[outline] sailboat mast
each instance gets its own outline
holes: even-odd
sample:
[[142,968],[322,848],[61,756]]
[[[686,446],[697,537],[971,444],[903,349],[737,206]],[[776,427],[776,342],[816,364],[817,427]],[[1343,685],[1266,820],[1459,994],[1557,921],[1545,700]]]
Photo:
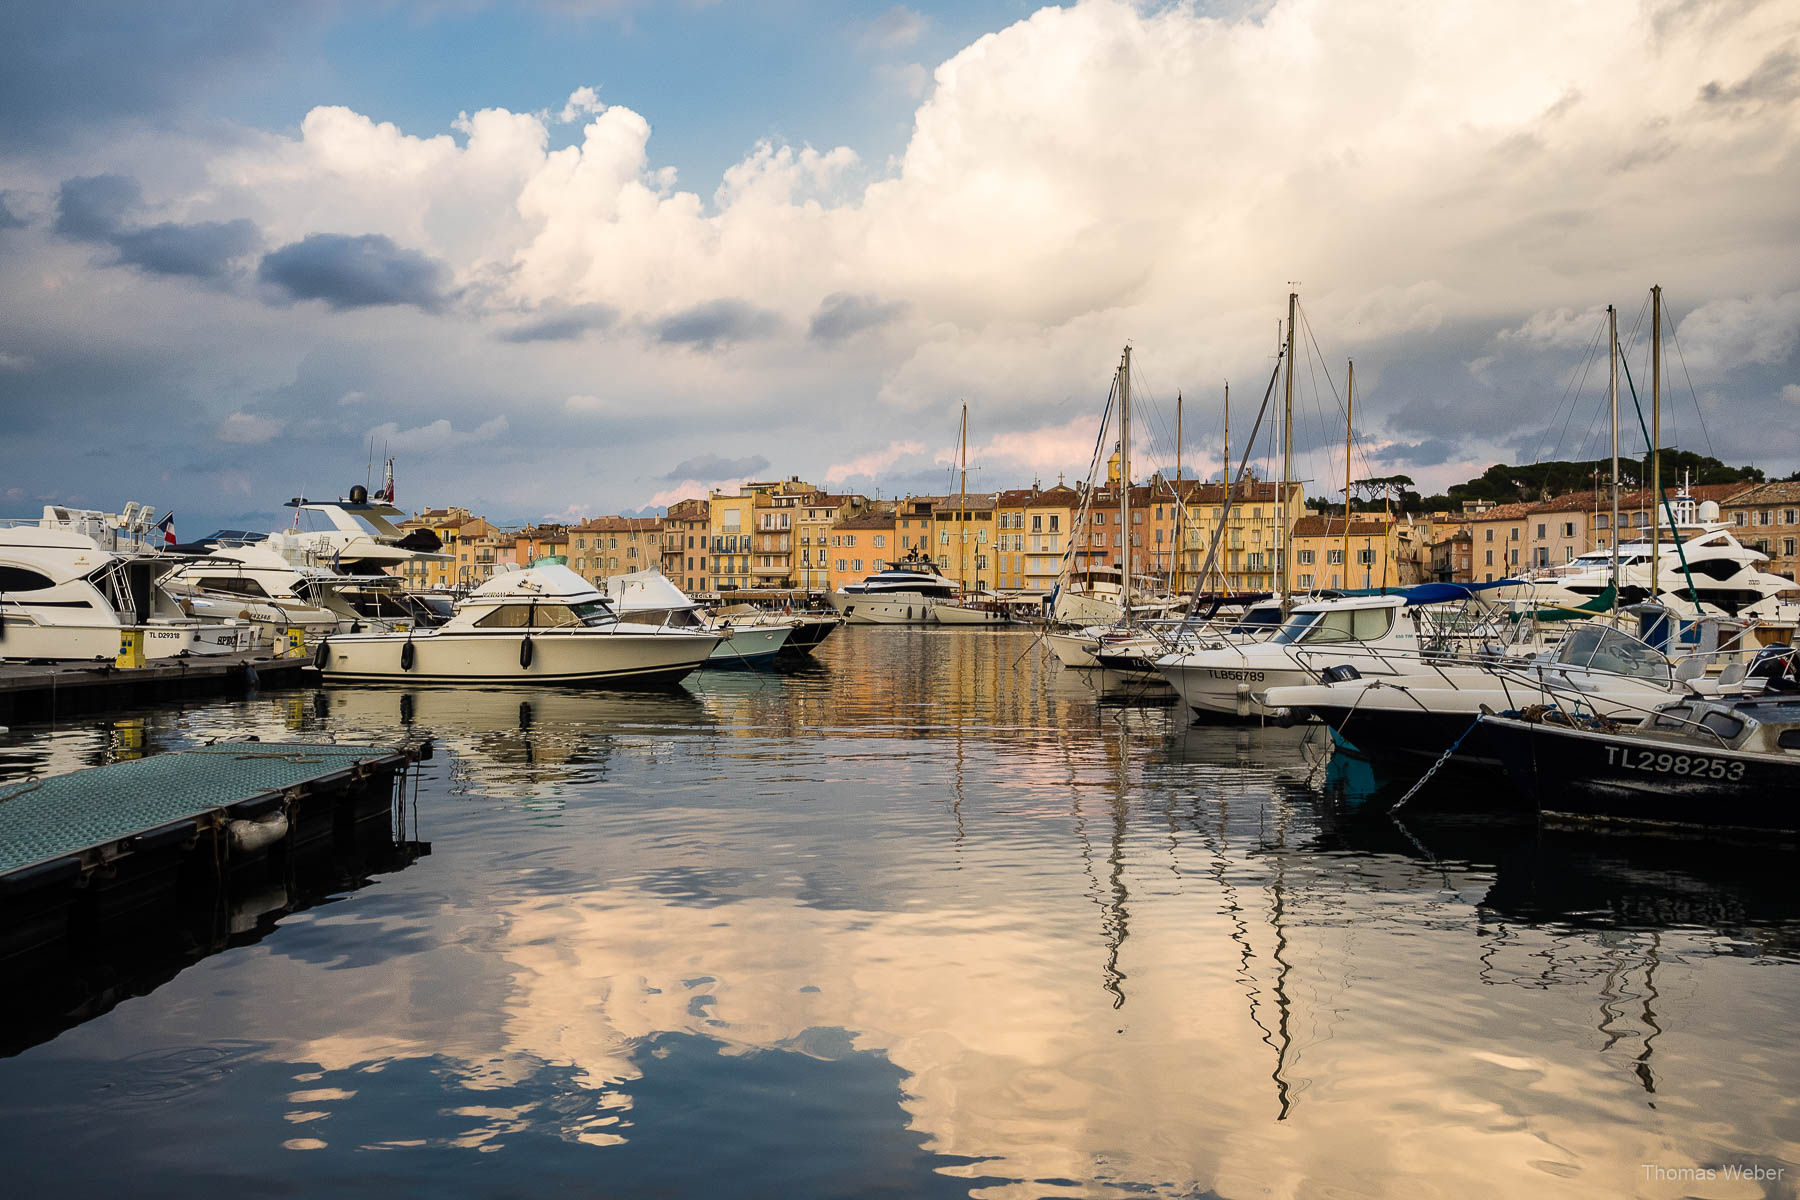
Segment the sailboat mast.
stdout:
[[[1221,484],[1225,498],[1229,496],[1232,482],[1230,432],[1229,381],[1224,383],[1224,428],[1223,471],[1221,477]],[[1222,568],[1220,568],[1220,592],[1229,592],[1229,582]],[[1221,514],[1225,511],[1221,506]]]
[[1351,499],[1351,472],[1354,393],[1354,361],[1350,360],[1348,369],[1345,479],[1345,523],[1343,535],[1343,548],[1344,578],[1348,586],[1350,579]]
[[1171,585],[1174,591],[1181,592],[1182,532],[1184,505],[1179,488],[1181,476],[1182,410],[1183,406],[1182,395],[1178,389],[1177,404],[1177,423],[1175,457],[1175,480],[1172,490],[1175,500],[1175,518],[1176,522],[1173,567],[1171,574]]
[[[1664,511],[1660,481],[1660,439],[1661,341],[1662,304],[1660,284],[1651,288],[1652,300],[1652,398],[1653,402],[1651,464],[1651,494],[1650,597],[1653,602],[1660,596],[1659,575],[1660,524]],[[1679,536],[1672,527],[1671,537]]]
[[1611,531],[1611,579],[1616,593],[1619,583],[1620,508],[1619,503],[1619,419],[1617,316],[1615,307],[1609,304],[1609,385],[1612,429],[1611,462],[1612,477],[1610,527]]
[[1282,427],[1283,447],[1282,472],[1278,511],[1278,523],[1275,542],[1280,561],[1278,589],[1283,620],[1291,611],[1290,574],[1285,534],[1289,527],[1288,510],[1292,461],[1292,439],[1291,426],[1294,377],[1295,322],[1298,294],[1290,292],[1286,347],[1287,356]]
[[961,591],[967,591],[965,564],[967,552],[966,541],[967,535],[966,508],[967,501],[966,484],[967,467],[966,448],[967,402],[963,403],[959,434],[961,467],[956,515],[958,526],[958,586]]
[[1123,623],[1129,627],[1131,620],[1130,459],[1129,455],[1130,377],[1130,345],[1123,350],[1119,371],[1120,417],[1120,514],[1122,562],[1121,595]]

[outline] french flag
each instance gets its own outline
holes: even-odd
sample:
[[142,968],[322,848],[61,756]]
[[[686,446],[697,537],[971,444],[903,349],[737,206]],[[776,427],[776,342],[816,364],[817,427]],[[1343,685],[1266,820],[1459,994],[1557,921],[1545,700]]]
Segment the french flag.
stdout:
[[164,548],[171,549],[177,545],[177,540],[174,528],[174,517],[172,509],[155,527],[162,531]]

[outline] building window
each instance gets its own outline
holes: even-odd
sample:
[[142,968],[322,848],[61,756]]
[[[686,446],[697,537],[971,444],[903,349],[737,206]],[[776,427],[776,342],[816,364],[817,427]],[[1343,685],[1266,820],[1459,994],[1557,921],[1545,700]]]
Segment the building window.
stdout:
[[1043,517],[1041,514],[1033,514],[1031,528],[1032,532],[1037,533],[1042,531]]
[[1054,533],[1059,531],[1059,514],[1052,514],[1049,519],[1049,530]]
[[1304,565],[1312,565],[1315,561],[1315,551],[1311,549],[1302,549],[1297,551],[1296,558],[1297,563]]
[[1484,540],[1491,543],[1494,539],[1494,531],[1491,527],[1484,530],[1485,535]]
[[886,542],[885,536],[881,534],[877,534],[873,536],[873,545],[877,548],[885,548]]
[[1340,549],[1330,549],[1327,553],[1327,563],[1330,565],[1341,565],[1344,561],[1344,552]]
[[1536,537],[1541,540],[1547,536],[1546,531],[1546,525],[1543,523],[1538,523],[1537,528]]
[[1566,538],[1572,538],[1575,533],[1575,527],[1573,522],[1565,522],[1562,526],[1562,536]]
[[1358,563],[1364,565],[1372,565],[1375,561],[1375,552],[1371,549],[1366,548],[1358,551]]
[[1747,514],[1741,511],[1734,513],[1734,524],[1738,527],[1744,527],[1747,523]]
[[[1490,549],[1485,552],[1485,561],[1484,565],[1491,566],[1494,564],[1494,551]],[[1491,580],[1491,574],[1488,578]]]
[[847,569],[846,560],[840,557],[837,561],[836,568],[839,573],[844,573]]
[[860,557],[853,560],[853,570],[860,572],[863,570],[863,561]]

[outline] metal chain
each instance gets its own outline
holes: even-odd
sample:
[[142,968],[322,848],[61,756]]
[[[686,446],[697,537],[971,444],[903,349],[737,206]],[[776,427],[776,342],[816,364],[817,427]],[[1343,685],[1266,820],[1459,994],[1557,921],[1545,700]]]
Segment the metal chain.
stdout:
[[1480,723],[1482,716],[1478,715],[1470,727],[1451,744],[1428,770],[1399,801],[1392,806],[1389,812],[1396,812],[1400,809],[1417,794],[1452,756],[1466,738]]

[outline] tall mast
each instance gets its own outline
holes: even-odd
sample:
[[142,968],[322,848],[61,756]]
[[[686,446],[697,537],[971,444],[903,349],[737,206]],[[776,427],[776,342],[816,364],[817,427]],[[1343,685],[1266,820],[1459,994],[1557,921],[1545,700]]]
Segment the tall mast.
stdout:
[[1615,306],[1609,305],[1609,385],[1612,429],[1611,460],[1612,479],[1610,524],[1611,532],[1611,577],[1615,592],[1615,608],[1617,604],[1616,590],[1619,583],[1620,508],[1619,503],[1619,417],[1617,318]]
[[[1231,466],[1229,393],[1229,380],[1224,384],[1224,431],[1223,470],[1221,478],[1222,498],[1229,496],[1233,477]],[[1222,566],[1219,570],[1221,592],[1230,593],[1229,581]],[[1222,504],[1220,511],[1222,520],[1226,509]]]
[[1176,522],[1173,567],[1171,574],[1171,584],[1175,592],[1180,593],[1182,550],[1181,540],[1184,506],[1179,490],[1181,475],[1182,412],[1183,402],[1181,393],[1178,389],[1177,406],[1177,426],[1175,456],[1175,480],[1172,490],[1175,500],[1175,518]]
[[959,439],[961,448],[961,472],[959,484],[959,494],[953,514],[959,526],[958,535],[958,586],[963,592],[967,590],[965,565],[967,552],[966,541],[967,536],[966,507],[967,502],[966,485],[967,464],[966,459],[966,440],[967,406],[965,401],[962,405]]
[[1122,563],[1121,594],[1123,623],[1128,627],[1131,622],[1131,549],[1129,428],[1130,405],[1130,345],[1123,350],[1119,371],[1120,419],[1120,493],[1119,508],[1121,532]]
[[1351,472],[1354,393],[1354,361],[1350,359],[1348,375],[1345,480],[1345,524],[1343,534],[1343,548],[1344,578],[1348,587],[1350,581],[1351,497]]
[[1283,446],[1282,473],[1278,511],[1278,523],[1275,542],[1280,560],[1278,589],[1282,616],[1284,621],[1291,609],[1290,572],[1285,541],[1288,522],[1289,481],[1291,477],[1292,436],[1291,431],[1293,388],[1295,319],[1297,304],[1297,293],[1290,292],[1286,347],[1287,356],[1282,427]]
[[[1650,599],[1654,602],[1660,594],[1659,585],[1659,571],[1660,525],[1664,510],[1661,497],[1660,472],[1661,327],[1662,311],[1660,284],[1651,288],[1652,300],[1652,392],[1653,406],[1651,460],[1651,490]],[[1670,536],[1679,536],[1673,528]]]

